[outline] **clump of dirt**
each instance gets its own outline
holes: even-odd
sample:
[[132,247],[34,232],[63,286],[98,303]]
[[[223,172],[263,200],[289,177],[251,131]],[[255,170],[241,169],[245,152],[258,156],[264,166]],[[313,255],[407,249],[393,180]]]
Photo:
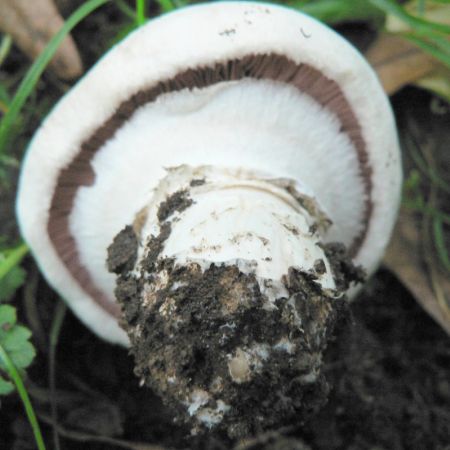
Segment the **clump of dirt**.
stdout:
[[175,412],[178,422],[187,422],[196,433],[202,428],[214,428],[218,431],[225,431],[229,437],[237,438],[277,425],[296,416],[310,414],[324,404],[328,391],[324,377],[320,375],[321,355],[343,302],[322,295],[308,277],[294,270],[289,274],[288,281],[291,297],[277,300],[275,310],[264,309],[268,302],[261,293],[255,276],[244,274],[235,266],[217,266],[213,264],[204,273],[196,264],[176,268],[170,260],[162,260],[158,268],[170,273],[168,282],[160,289],[149,293],[147,282],[139,278],[130,282],[130,277],[119,278],[117,294],[127,322],[125,326],[131,339],[137,374],[165,399],[166,404]]
[[187,190],[181,190],[176,192],[160,204],[157,215],[159,222],[161,223],[165,221],[176,211],[180,212],[184,210],[190,206],[193,202],[189,196]]
[[[326,256],[331,266],[337,288],[340,291],[346,291],[350,285],[349,281],[356,283],[363,283],[366,279],[366,273],[362,266],[355,266],[345,246],[341,243],[332,242],[322,245]],[[315,269],[317,273],[317,268],[315,268]]]
[[137,237],[131,226],[127,226],[115,236],[113,243],[108,249],[108,255],[107,262],[109,272],[118,273],[131,270],[134,266],[137,257],[138,245]]
[[316,280],[324,264],[316,261],[317,271],[306,273],[291,267],[281,282],[286,294],[272,301],[262,292],[261,283],[253,273],[243,273],[236,264],[213,264],[203,267],[194,262],[176,266],[174,259],[160,256],[164,243],[170,234],[171,223],[168,219],[175,212],[187,208],[192,202],[185,191],[179,191],[162,203],[158,212],[160,234],[149,239],[145,255],[138,268],[141,273],[129,270],[136,262],[136,250],[123,250],[123,242],[135,243],[132,237],[133,229],[128,227],[120,233],[109,249],[109,267],[118,274],[116,296],[122,307],[123,315],[122,325],[129,335],[135,360],[135,373],[158,394],[173,412],[176,424],[186,424],[194,435],[213,430],[215,434],[237,439],[270,428],[303,420],[318,411],[326,403],[329,387],[321,371],[323,353],[335,327],[347,313],[346,300],[342,294],[352,281],[361,281],[362,272],[353,266],[342,245],[324,246],[332,261],[333,274],[340,290],[324,290]]

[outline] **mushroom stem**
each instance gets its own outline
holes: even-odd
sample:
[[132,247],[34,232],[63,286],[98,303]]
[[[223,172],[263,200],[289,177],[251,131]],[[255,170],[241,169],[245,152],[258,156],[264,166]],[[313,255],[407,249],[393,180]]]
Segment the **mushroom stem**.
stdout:
[[[119,274],[116,295],[123,309],[123,326],[129,335],[138,375],[164,397],[167,403],[176,411],[178,420],[189,423],[193,433],[212,428],[224,430],[232,437],[242,436],[258,428],[274,425],[271,408],[279,409],[277,420],[316,408],[326,397],[326,384],[320,373],[322,354],[337,317],[342,298],[351,281],[360,279],[361,275],[341,254],[338,266],[347,270],[335,270],[336,264],[329,260],[329,247],[321,242],[321,235],[330,222],[305,188],[290,180],[273,178],[248,170],[181,166],[170,170],[155,191],[150,204],[137,215],[134,224],[118,234],[109,250],[108,269]],[[267,395],[267,402],[261,402],[261,394]]]
[[241,169],[235,170],[206,167],[193,168],[182,166],[172,170],[156,191],[148,213],[147,221],[141,232],[141,239],[145,244],[148,240],[147,236],[160,234],[163,227],[170,223],[170,230],[165,237],[160,257],[173,259],[177,266],[196,263],[204,270],[212,264],[237,264],[242,272],[255,274],[258,278],[279,284],[291,265],[307,271],[313,271],[315,262],[323,259],[325,266],[324,272],[318,275],[318,282],[325,288],[333,289],[335,285],[323,249],[318,246],[320,239],[319,230],[323,231],[330,223],[311,196],[302,193],[298,184],[290,180],[268,177],[256,172]]

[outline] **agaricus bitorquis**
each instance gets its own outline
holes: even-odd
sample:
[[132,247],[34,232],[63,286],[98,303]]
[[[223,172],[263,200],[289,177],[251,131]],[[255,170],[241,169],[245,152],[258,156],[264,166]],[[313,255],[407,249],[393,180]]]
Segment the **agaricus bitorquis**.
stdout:
[[323,353],[346,298],[354,294],[354,284],[362,279],[360,266],[369,276],[375,270],[389,240],[399,205],[401,176],[398,141],[391,107],[372,69],[358,52],[334,31],[304,14],[280,6],[247,2],[217,2],[184,8],[151,21],[109,51],[55,107],[34,137],[27,152],[21,174],[17,208],[21,230],[46,278],[82,321],[98,335],[111,342],[131,346],[139,378],[159,393],[174,412],[175,421],[188,423],[192,433],[213,429],[237,437],[306,415],[323,403],[328,388],[320,371]]

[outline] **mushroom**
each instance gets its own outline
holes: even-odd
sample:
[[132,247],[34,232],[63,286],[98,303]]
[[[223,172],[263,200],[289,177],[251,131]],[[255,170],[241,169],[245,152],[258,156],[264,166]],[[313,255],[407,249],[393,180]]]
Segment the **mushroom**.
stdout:
[[57,105],[33,138],[24,160],[17,205],[20,228],[46,278],[87,326],[107,341],[130,346],[141,381],[154,388],[174,411],[175,421],[188,423],[193,433],[214,429],[234,437],[309,413],[323,403],[328,388],[320,371],[323,350],[344,304],[350,285],[362,280],[360,265],[369,276],[376,268],[388,242],[398,209],[401,179],[398,143],[392,111],[374,72],[360,54],[340,36],[316,20],[285,7],[247,2],[221,2],[187,7],[154,20],[113,48]]

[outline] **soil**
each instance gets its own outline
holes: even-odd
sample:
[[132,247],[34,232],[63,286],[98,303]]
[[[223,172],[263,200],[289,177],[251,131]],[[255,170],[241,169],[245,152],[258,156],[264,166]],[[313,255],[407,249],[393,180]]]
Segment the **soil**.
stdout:
[[[330,387],[328,401],[318,413],[298,428],[293,427],[249,443],[239,445],[240,449],[271,449],[354,450],[358,449],[415,450],[429,449],[448,450],[450,442],[450,350],[448,337],[422,310],[403,287],[389,272],[380,270],[350,307],[351,321],[343,327],[326,352],[323,370]],[[141,387],[133,372],[133,360],[124,349],[106,344],[94,336],[68,311],[58,344],[56,375],[59,423],[63,434],[62,449],[82,449],[104,450],[124,447],[113,445],[114,439],[160,444],[163,448],[232,449],[230,442],[215,438],[199,440],[186,447],[182,437],[186,430],[172,424],[168,411],[150,389]],[[33,442],[20,401],[14,396],[3,398],[0,410],[0,441],[5,449],[34,449]],[[48,381],[48,350],[41,348],[37,359],[29,373],[32,399],[42,420],[50,417]],[[50,328],[56,297],[41,279],[38,288],[38,313],[44,329]],[[111,440],[105,442],[86,441],[86,436],[95,434]],[[43,423],[46,440],[51,449],[51,429]]]
[[[118,234],[109,248],[108,268],[118,275],[115,294],[123,310],[122,325],[130,337],[136,375],[164,400],[176,423],[188,427],[187,435],[214,435],[229,443],[261,431],[304,421],[325,404],[330,388],[321,371],[323,353],[337,325],[343,323],[348,311],[346,297],[336,298],[348,289],[350,283],[364,281],[363,271],[354,266],[343,245],[330,243],[324,246],[331,265],[338,291],[323,290],[317,282],[317,275],[290,268],[283,282],[288,295],[276,300],[274,308],[260,289],[260,285],[254,274],[243,273],[236,265],[211,265],[203,271],[197,263],[176,266],[174,260],[160,255],[164,243],[170,234],[172,213],[188,208],[192,203],[187,191],[177,191],[161,203],[157,215],[161,232],[148,240],[143,260],[136,266],[137,244],[140,239],[129,225]],[[315,265],[319,274],[326,270],[324,262],[318,259]]]

